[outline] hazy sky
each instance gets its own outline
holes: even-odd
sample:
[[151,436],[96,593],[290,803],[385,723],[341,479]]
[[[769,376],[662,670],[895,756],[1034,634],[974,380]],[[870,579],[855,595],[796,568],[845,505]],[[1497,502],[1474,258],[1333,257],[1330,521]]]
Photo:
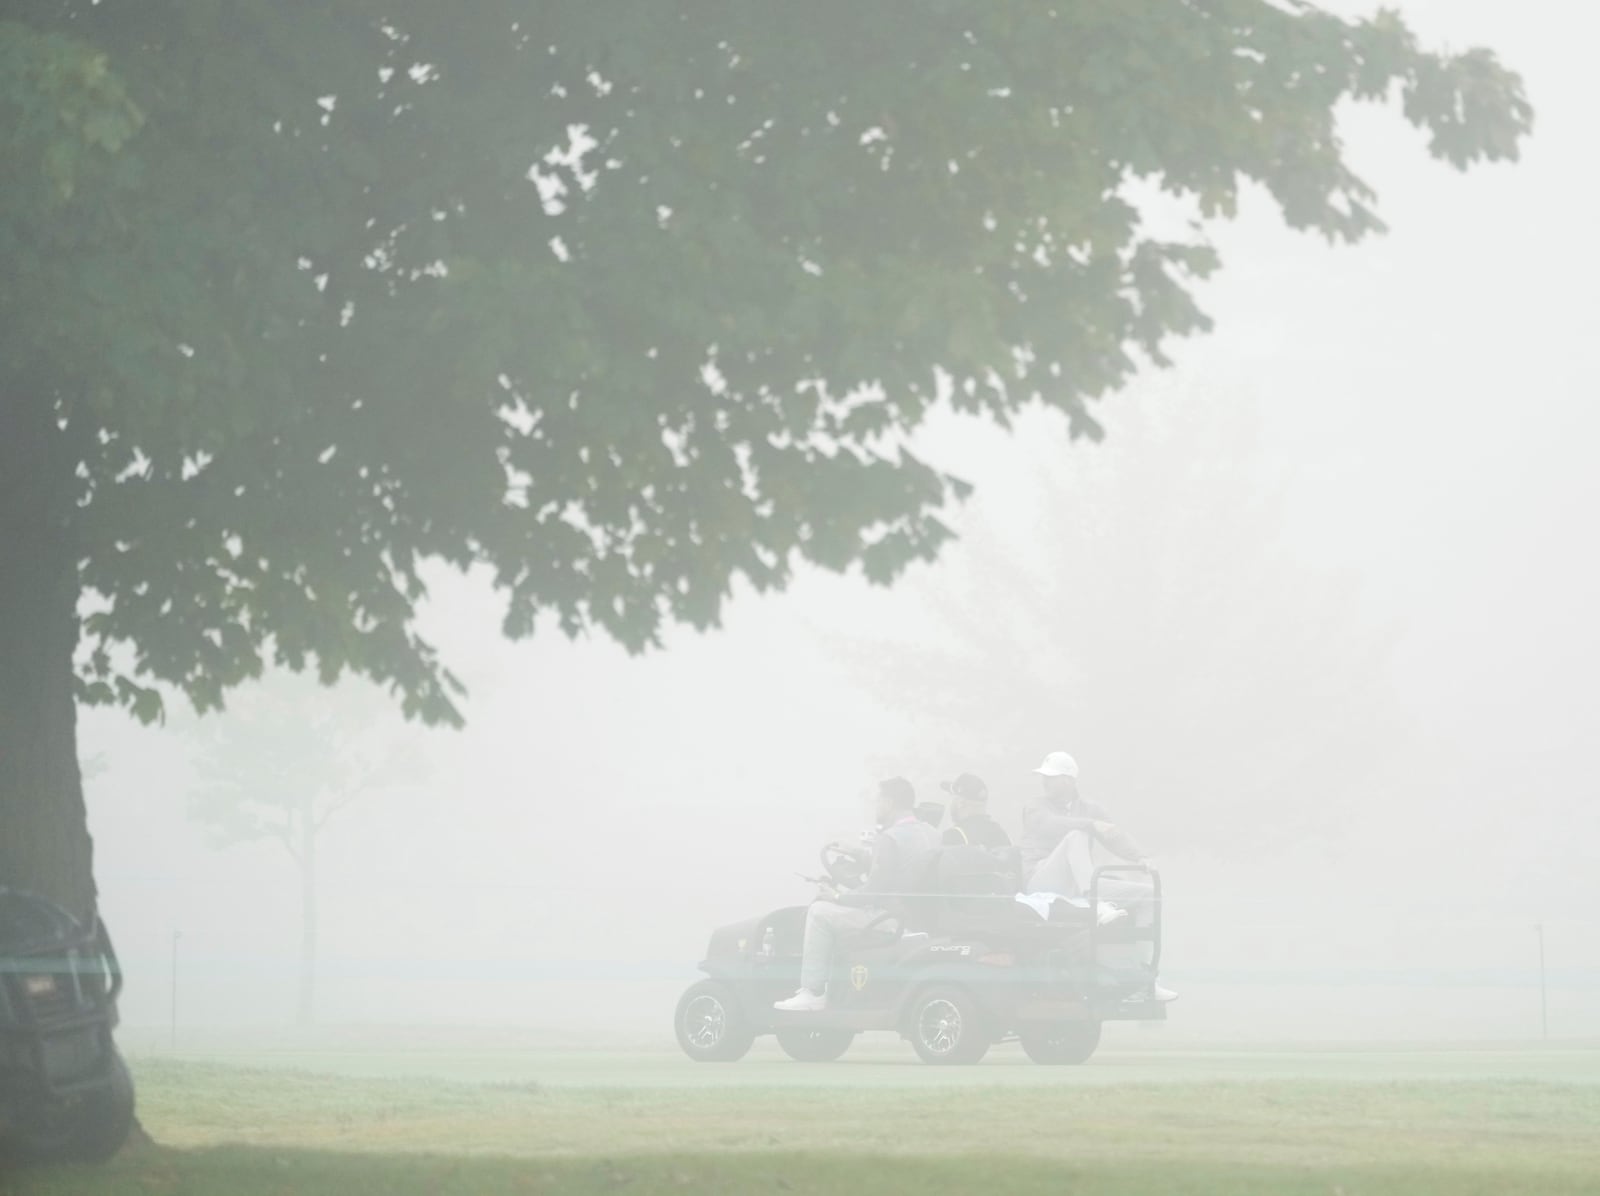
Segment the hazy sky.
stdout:
[[[1015,810],[1044,751],[1067,746],[1085,763],[1086,786],[1160,849],[1175,883],[1171,969],[1189,990],[1178,1023],[1235,1034],[1272,1012],[1277,1031],[1308,1037],[1332,1024],[1292,986],[1295,971],[1347,967],[1355,982],[1328,999],[1349,1032],[1525,1032],[1523,974],[1535,919],[1551,921],[1552,950],[1572,975],[1554,1007],[1570,1033],[1599,1033],[1600,820],[1595,813],[1600,584],[1592,525],[1600,489],[1590,458],[1600,432],[1600,368],[1586,341],[1598,318],[1592,48],[1600,17],[1574,3],[1408,0],[1400,5],[1429,44],[1489,44],[1525,76],[1539,119],[1523,163],[1460,175],[1426,158],[1417,135],[1389,110],[1352,109],[1344,126],[1354,167],[1376,186],[1391,234],[1351,250],[1285,232],[1259,194],[1216,236],[1225,268],[1204,295],[1217,331],[1181,349],[1175,371],[1137,383],[1102,409],[1112,437],[1138,404],[1251,403],[1260,414],[1263,450],[1247,467],[1284,486],[1288,549],[1300,561],[1353,576],[1362,615],[1394,636],[1391,676],[1404,736],[1382,745],[1379,778],[1348,810],[1364,855],[1327,860],[1316,843],[1268,862],[1188,849],[1148,822],[1174,796],[1095,790],[1095,742],[998,742],[1016,772],[988,777],[999,809]],[[561,1026],[618,1015],[666,1033],[676,976],[690,974],[711,926],[807,896],[797,879],[823,840],[864,826],[874,780],[895,771],[930,789],[946,768],[936,733],[860,681],[845,644],[937,628],[929,606],[971,564],[969,539],[889,592],[808,573],[783,596],[739,597],[719,634],[673,633],[667,652],[633,661],[605,642],[501,644],[496,603],[478,583],[442,578],[426,622],[473,689],[465,732],[419,732],[394,723],[396,748],[422,734],[430,767],[417,784],[372,794],[340,815],[325,839],[323,1015],[329,1020],[502,1020]],[[292,1012],[296,886],[287,859],[270,844],[214,852],[185,817],[192,736],[139,730],[96,711],[84,718],[85,755],[104,751],[109,770],[88,784],[103,904],[132,968],[125,1015],[135,1024],[166,1018],[169,938],[181,929],[186,1017],[268,1023]],[[979,488],[955,522],[972,535],[1039,523],[1033,470],[1076,471],[1099,449],[1068,443],[1063,419],[1034,413],[1010,434],[948,418],[927,429],[925,451]],[[1483,982],[1467,990],[1382,990],[1378,973],[1423,960],[1445,980],[1474,968]],[[1379,746],[1352,739],[1349,767],[1365,775]],[[1195,760],[1213,786],[1233,761]],[[1282,930],[1280,907],[1312,929]],[[1531,896],[1528,877],[1558,877]]]

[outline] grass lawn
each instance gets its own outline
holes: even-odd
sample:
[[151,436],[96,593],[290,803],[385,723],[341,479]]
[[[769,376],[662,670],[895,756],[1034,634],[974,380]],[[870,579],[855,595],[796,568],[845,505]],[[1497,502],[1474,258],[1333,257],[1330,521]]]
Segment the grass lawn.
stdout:
[[952,1069],[945,1083],[905,1085],[851,1082],[848,1068],[789,1066],[810,1084],[599,1086],[472,1083],[437,1079],[333,1076],[290,1070],[147,1058],[135,1061],[144,1124],[161,1146],[132,1148],[107,1169],[24,1172],[0,1180],[5,1194],[199,1193],[507,1193],[514,1192],[938,1194],[1311,1193],[1321,1194],[1600,1193],[1600,1084],[1511,1079],[1262,1078],[1080,1083],[1093,1069],[1042,1069],[1060,1082],[1022,1086],[988,1079],[984,1068]]

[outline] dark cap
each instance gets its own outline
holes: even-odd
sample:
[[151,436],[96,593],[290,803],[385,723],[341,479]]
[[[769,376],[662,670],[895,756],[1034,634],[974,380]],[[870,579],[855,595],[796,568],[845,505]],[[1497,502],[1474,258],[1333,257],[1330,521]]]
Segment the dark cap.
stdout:
[[902,777],[893,777],[880,782],[879,792],[890,799],[896,809],[912,809],[916,801],[914,788],[908,780]]
[[973,801],[986,801],[988,795],[985,783],[976,775],[969,773],[963,773],[951,781],[941,782],[941,788],[954,795]]

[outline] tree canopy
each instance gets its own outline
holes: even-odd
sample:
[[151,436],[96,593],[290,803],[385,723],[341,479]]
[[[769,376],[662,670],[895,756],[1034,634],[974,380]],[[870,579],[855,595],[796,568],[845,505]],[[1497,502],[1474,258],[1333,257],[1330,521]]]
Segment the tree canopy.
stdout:
[[[803,562],[887,581],[950,537],[940,513],[964,485],[910,450],[909,437],[936,403],[1004,420],[1029,403],[1063,411],[1074,435],[1096,435],[1093,403],[1207,323],[1193,289],[1218,264],[1205,232],[1252,186],[1269,192],[1288,224],[1348,242],[1380,229],[1371,191],[1345,164],[1336,118],[1346,100],[1396,105],[1450,164],[1514,157],[1532,118],[1518,79],[1485,50],[1431,53],[1393,13],[1349,21],[1298,0],[925,0],[917,5],[679,0],[274,3],[269,0],[10,0],[0,28],[0,494],[0,793],[11,799],[17,874],[46,888],[85,892],[87,850],[72,741],[73,702],[118,703],[151,720],[174,691],[206,710],[269,662],[370,676],[427,720],[455,720],[455,682],[413,625],[427,560],[486,569],[506,599],[505,632],[526,636],[544,614],[571,635],[592,628],[643,649],[671,622],[713,626],[734,580],[775,589]],[[1141,198],[1160,193],[1190,221],[1168,235]]]
[[[781,587],[797,559],[886,579],[948,537],[937,512],[961,483],[907,451],[905,436],[939,398],[1002,420],[1027,402],[1059,407],[1077,435],[1097,432],[1090,404],[1206,321],[1190,291],[1217,264],[1203,222],[1230,216],[1244,186],[1266,187],[1290,225],[1351,241],[1381,228],[1370,190],[1344,163],[1335,117],[1343,100],[1395,101],[1451,164],[1513,157],[1530,118],[1517,81],[1488,52],[1426,53],[1394,14],[1350,22],[1300,2],[931,2],[921,5],[518,2],[285,5],[166,0],[130,5],[23,0],[0,27],[0,109],[10,130],[0,230],[0,390],[7,404],[52,402],[75,469],[69,519],[90,600],[80,696],[156,713],[152,683],[178,687],[205,708],[273,656],[392,682],[424,716],[451,717],[449,678],[411,627],[424,559],[487,565],[507,597],[506,631],[526,635],[545,609],[569,632],[593,626],[640,648],[669,620],[714,624],[732,576]],[[1133,195],[1140,179],[1179,199],[1198,223],[1178,240],[1150,232]]]

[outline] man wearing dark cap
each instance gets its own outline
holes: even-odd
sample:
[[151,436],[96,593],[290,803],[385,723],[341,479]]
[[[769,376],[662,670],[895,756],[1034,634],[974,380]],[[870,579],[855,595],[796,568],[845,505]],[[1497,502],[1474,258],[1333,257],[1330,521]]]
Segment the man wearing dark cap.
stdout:
[[911,783],[899,776],[880,782],[876,808],[879,831],[872,844],[870,866],[862,887],[835,900],[817,900],[808,908],[803,941],[800,988],[793,996],[773,1004],[778,1011],[814,1012],[827,1007],[824,992],[838,937],[862,929],[878,919],[893,896],[915,891],[920,870],[927,856],[937,849],[940,840],[936,829],[915,815],[916,797]]
[[951,795],[951,809],[952,825],[945,831],[942,842],[946,846],[960,846],[967,845],[993,849],[1002,849],[1011,847],[1011,840],[1003,828],[987,812],[987,789],[985,783],[973,773],[963,773],[953,780],[941,782],[941,788]]

